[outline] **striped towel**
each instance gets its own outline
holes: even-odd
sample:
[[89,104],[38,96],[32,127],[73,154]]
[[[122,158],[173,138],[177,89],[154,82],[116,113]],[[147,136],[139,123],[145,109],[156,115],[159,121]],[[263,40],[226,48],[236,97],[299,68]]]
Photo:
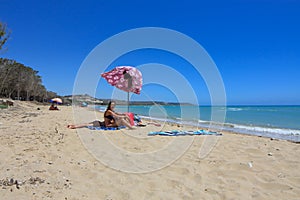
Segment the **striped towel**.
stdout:
[[173,130],[171,131],[166,131],[150,132],[149,131],[148,136],[160,135],[163,136],[175,136],[192,135],[214,135],[219,136],[223,134],[221,133],[215,132],[203,130],[191,131],[183,131]]
[[89,128],[91,130],[119,130],[127,127],[124,126],[114,127],[107,127],[103,126],[99,127],[91,126],[87,126],[87,128]]

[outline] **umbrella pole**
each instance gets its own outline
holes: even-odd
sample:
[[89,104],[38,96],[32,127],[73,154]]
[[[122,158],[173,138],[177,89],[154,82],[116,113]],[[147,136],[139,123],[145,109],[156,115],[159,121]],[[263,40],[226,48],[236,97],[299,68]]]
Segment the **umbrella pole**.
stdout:
[[127,112],[129,112],[129,92],[127,92]]

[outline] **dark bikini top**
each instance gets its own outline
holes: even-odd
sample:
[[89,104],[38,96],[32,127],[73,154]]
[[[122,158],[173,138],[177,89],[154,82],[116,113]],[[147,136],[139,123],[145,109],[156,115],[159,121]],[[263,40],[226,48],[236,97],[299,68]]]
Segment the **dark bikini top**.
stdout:
[[114,117],[112,115],[108,115],[104,117],[108,119],[110,120],[114,120]]
[[114,120],[114,117],[111,115],[106,115],[108,116],[103,116],[106,118],[110,120]]

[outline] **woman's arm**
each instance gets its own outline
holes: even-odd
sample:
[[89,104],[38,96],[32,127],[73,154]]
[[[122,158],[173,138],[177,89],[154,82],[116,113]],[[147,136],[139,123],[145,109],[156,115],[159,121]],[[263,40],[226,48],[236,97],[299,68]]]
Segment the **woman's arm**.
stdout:
[[110,110],[107,112],[110,112],[108,113],[114,117],[122,117],[126,116],[126,114],[118,113],[114,112]]
[[113,111],[111,111],[117,115],[122,116],[126,116],[126,114],[125,113],[121,113]]

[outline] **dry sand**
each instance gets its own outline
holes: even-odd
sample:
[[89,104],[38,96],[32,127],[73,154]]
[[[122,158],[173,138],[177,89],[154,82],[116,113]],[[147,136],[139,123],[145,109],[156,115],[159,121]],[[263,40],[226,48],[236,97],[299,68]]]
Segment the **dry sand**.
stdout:
[[[223,133],[223,136],[189,136],[178,137],[146,136],[149,131],[162,130],[184,129],[188,127],[177,127],[172,125],[139,127],[134,131],[125,130],[107,131],[83,129],[79,131],[65,128],[69,124],[74,123],[73,112],[71,107],[60,106],[61,111],[49,111],[48,107],[31,103],[17,101],[12,108],[0,110],[0,193],[1,199],[114,199],[248,199],[300,199],[300,150],[299,145],[291,142],[266,138],[228,133]],[[193,139],[191,146],[183,152],[183,155],[173,162],[162,165],[161,169],[155,170],[156,165],[164,162],[175,153],[182,150],[180,145],[184,145]],[[103,138],[124,153],[125,161],[120,162],[115,160],[117,153],[104,148]],[[78,119],[82,122],[90,121],[94,117],[101,118],[101,116],[85,109],[77,108],[80,113]],[[149,160],[148,154],[161,150],[160,155]],[[129,173],[125,170],[144,170],[146,173]],[[199,155],[202,148],[207,151],[207,156]],[[131,159],[129,155],[143,155],[137,159]],[[216,146],[211,146],[207,141],[212,141]],[[212,147],[210,152],[205,145]],[[86,113],[94,113],[90,115]]]

